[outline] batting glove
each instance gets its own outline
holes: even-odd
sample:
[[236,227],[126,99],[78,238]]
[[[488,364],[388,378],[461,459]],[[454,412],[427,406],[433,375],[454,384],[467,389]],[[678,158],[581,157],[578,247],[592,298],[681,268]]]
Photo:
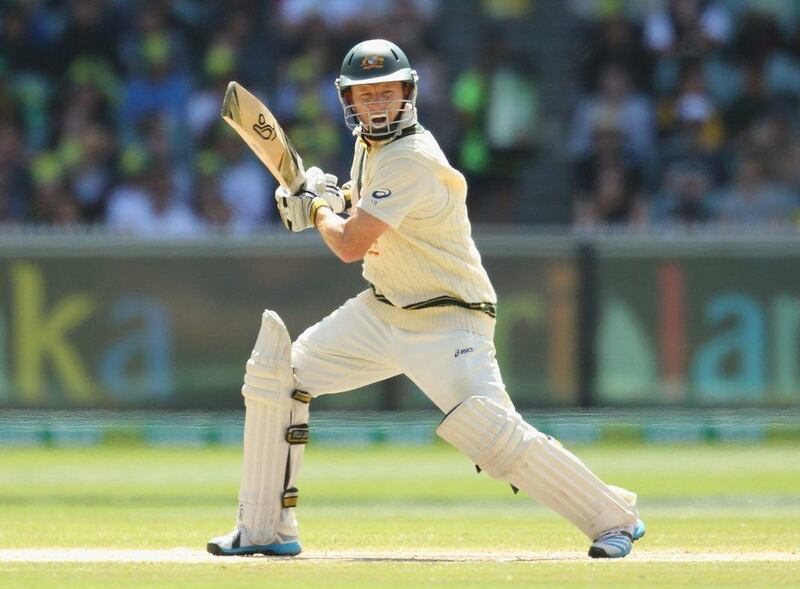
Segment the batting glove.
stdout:
[[331,208],[326,199],[308,190],[301,190],[297,195],[290,195],[286,188],[279,186],[275,193],[277,208],[283,225],[292,232],[299,232],[315,226],[316,212],[322,207]]
[[306,183],[304,188],[325,199],[333,212],[339,214],[345,212],[347,205],[342,189],[337,187],[337,178],[334,174],[324,173],[319,167],[311,167],[306,172]]

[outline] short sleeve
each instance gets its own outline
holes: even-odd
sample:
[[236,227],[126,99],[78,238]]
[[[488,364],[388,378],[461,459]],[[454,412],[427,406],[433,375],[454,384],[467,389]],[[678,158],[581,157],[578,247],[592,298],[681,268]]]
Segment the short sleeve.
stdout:
[[390,160],[384,164],[371,182],[362,189],[362,197],[357,206],[397,230],[405,218],[420,208],[425,208],[427,200],[434,196],[435,180],[431,171],[423,165],[409,158],[400,158]]

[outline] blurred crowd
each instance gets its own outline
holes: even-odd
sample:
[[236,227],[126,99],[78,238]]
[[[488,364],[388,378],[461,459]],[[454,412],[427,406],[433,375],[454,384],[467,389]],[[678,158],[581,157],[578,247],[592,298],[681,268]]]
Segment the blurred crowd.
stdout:
[[[537,98],[526,60],[496,38],[492,26],[520,31],[519,19],[530,16],[533,2],[462,2],[458,0],[231,0],[210,3],[192,0],[6,0],[0,4],[0,224],[96,224],[140,235],[192,235],[212,230],[247,233],[277,223],[272,200],[274,181],[237,136],[218,117],[227,82],[235,79],[268,102],[308,166],[317,165],[342,177],[349,175],[353,146],[333,83],[346,50],[365,38],[389,38],[407,50],[421,78],[418,105],[423,123],[433,130],[470,179],[476,207],[485,202],[487,219],[503,220],[503,207],[492,203],[494,196],[508,208],[513,190],[509,180],[531,150]],[[479,23],[465,42],[471,54],[454,59],[439,25],[470,4],[461,21]]]
[[273,179],[219,115],[227,82],[236,79],[268,102],[309,165],[317,165],[341,175],[348,173],[353,141],[345,128],[333,81],[345,50],[363,37],[388,36],[418,48],[418,68],[437,68],[424,54],[431,22],[437,15],[437,3],[384,0],[315,1],[311,0],[197,2],[188,0],[8,0],[0,3],[0,223],[57,225],[98,224],[139,235],[192,235],[212,230],[247,232],[275,223]]
[[792,0],[673,0],[661,2],[588,2],[577,0],[572,6],[586,21],[586,45],[581,73],[582,97],[574,111],[568,149],[573,163],[575,223],[582,226],[641,226],[649,223],[664,226],[788,226],[800,222],[800,4]]
[[[560,153],[574,183],[573,223],[578,226],[612,226],[797,223],[800,197],[800,2],[789,0],[513,0],[228,0],[219,3],[188,0],[5,0],[0,3],[0,224],[57,225],[97,224],[141,236],[195,235],[210,231],[246,233],[276,225],[273,178],[218,116],[227,81],[236,79],[268,102],[307,164],[347,177],[352,157],[352,137],[346,129],[333,82],[346,49],[363,38],[385,37],[405,48],[420,76],[420,122],[433,130],[452,162],[469,177],[472,218],[479,222],[519,222],[516,207],[535,187],[520,180],[545,150]],[[577,71],[574,58],[557,73],[575,79],[580,91],[562,98],[575,103],[555,140],[541,129],[550,124],[541,95],[544,74],[539,71],[530,28],[543,2],[549,2],[583,25]]]

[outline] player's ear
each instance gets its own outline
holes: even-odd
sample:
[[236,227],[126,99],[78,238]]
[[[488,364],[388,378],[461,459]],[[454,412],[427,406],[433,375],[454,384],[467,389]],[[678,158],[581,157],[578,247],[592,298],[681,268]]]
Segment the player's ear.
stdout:
[[408,99],[409,99],[413,91],[413,86],[412,84],[407,82],[403,82],[402,87],[403,99],[407,100]]
[[353,104],[352,95],[352,88],[346,88],[342,91],[341,95],[346,104],[351,105]]

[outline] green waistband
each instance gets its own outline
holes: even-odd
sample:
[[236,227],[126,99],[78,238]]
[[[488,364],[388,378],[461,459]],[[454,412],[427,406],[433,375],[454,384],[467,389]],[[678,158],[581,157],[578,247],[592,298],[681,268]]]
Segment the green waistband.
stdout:
[[[457,298],[445,295],[403,306],[402,309],[413,310],[447,306],[455,306],[484,313],[496,319],[496,304],[489,302],[467,302]],[[391,306],[396,306],[383,295],[378,293],[374,285],[370,283],[369,284],[377,300]]]

